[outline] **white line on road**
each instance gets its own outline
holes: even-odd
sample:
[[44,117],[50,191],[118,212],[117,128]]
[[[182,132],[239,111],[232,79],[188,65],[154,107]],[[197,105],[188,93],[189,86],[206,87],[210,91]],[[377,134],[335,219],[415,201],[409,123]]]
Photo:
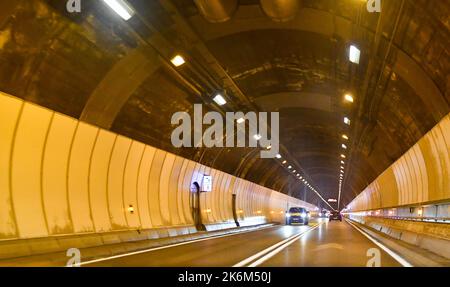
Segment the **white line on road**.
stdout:
[[279,253],[286,248],[302,237],[307,233],[319,227],[322,224],[319,224],[314,227],[300,234],[300,235],[281,246],[264,256],[259,259],[253,263],[248,266],[249,267],[256,267],[260,265],[274,256]]
[[404,267],[413,267],[413,265],[408,262],[403,258],[399,255],[384,245],[382,244],[367,233],[348,220],[346,218],[346,222],[348,223],[362,234],[379,247],[387,253]]
[[303,232],[294,235],[263,250],[254,255],[251,256],[234,265],[233,267],[242,267],[255,260],[261,258],[253,263],[248,267],[255,267],[259,265],[269,259],[276,254],[294,242],[305,234],[313,230],[322,224],[321,223]]
[[199,239],[178,243],[164,246],[147,249],[133,252],[126,253],[118,255],[103,258],[82,262],[81,261],[80,266],[82,266],[99,262],[130,256],[135,255],[146,253],[159,250],[175,247],[194,243],[204,241],[221,238],[231,236],[249,233],[252,232],[259,231],[273,228],[278,226],[270,226],[268,227],[261,228],[259,229],[251,230],[229,234],[214,236],[206,238]]

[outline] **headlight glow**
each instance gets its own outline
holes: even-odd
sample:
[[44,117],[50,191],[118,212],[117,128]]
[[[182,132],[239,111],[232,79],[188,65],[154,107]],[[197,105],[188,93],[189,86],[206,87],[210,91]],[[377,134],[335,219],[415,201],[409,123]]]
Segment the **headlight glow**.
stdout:
[[289,218],[291,217],[291,214],[290,213],[286,213],[286,217]]
[[306,218],[307,214],[306,213],[302,213],[301,216],[302,218]]

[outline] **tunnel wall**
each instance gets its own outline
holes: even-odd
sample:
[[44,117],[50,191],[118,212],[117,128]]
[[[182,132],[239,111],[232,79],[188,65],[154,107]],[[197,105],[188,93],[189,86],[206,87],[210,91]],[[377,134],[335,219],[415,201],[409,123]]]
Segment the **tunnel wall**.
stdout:
[[[193,182],[198,182],[201,186],[204,173],[213,176],[213,191],[200,195],[203,224],[210,225],[223,224],[227,226],[234,225],[232,210],[232,193],[237,195],[236,206],[241,224],[245,225],[284,220],[284,211],[291,205],[313,208],[310,204],[258,185],[122,136],[93,126],[0,92],[0,240],[44,237],[62,235],[80,234],[193,225],[190,204],[190,188]],[[129,205],[133,206],[134,212],[130,212]]]
[[442,119],[440,123],[429,132],[415,145],[382,174],[352,201],[348,206],[351,211],[362,211],[402,206],[420,204],[431,202],[450,201],[450,114]]

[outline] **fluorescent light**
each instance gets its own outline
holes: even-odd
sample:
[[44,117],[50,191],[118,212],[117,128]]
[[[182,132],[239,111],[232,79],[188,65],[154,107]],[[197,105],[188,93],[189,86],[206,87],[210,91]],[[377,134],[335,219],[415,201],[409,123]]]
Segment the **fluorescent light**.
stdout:
[[238,124],[241,124],[245,122],[245,119],[243,118],[239,118],[237,121]]
[[345,149],[347,149],[347,146],[344,144],[342,144],[342,148]]
[[341,161],[341,164],[345,164],[345,162],[343,161]]
[[359,64],[360,60],[360,56],[361,52],[360,51],[356,46],[352,45],[350,47],[349,55],[349,59],[352,63]]
[[352,124],[351,123],[350,119],[348,117],[344,117],[344,123],[348,125]]
[[348,140],[349,138],[347,135],[343,134],[342,137],[343,139]]
[[348,103],[352,103],[354,102],[354,98],[349,94],[346,94],[344,97],[345,101],[350,102]]
[[[282,164],[286,164],[287,162],[285,159],[282,163]],[[280,157],[281,159],[281,156]]]
[[344,159],[347,157],[343,154],[341,154],[341,158],[345,158]]
[[258,134],[256,134],[255,136],[254,134],[254,139],[258,141],[262,138],[262,136]]
[[102,0],[112,9],[122,18],[126,21],[130,19],[134,14],[133,10],[125,0]]
[[185,60],[181,55],[177,55],[175,56],[171,59],[171,63],[176,67],[178,67],[184,64],[185,64]]
[[[277,154],[276,157],[277,159],[281,159],[283,157],[279,154]],[[282,162],[284,163],[287,161]]]
[[296,173],[296,170],[293,170],[293,173]]
[[269,150],[273,147],[270,145],[265,148],[268,150]]
[[292,166],[290,165],[289,164],[288,169],[292,169]]
[[222,106],[226,104],[227,103],[226,101],[221,94],[217,94],[213,99],[219,106]]

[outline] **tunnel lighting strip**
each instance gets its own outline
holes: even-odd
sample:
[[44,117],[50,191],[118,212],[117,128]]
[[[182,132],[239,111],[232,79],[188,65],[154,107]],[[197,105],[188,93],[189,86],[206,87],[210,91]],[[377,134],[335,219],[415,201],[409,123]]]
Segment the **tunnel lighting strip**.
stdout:
[[382,244],[367,233],[348,220],[346,219],[344,220],[348,223],[362,234],[372,242],[379,247],[393,258],[398,262],[404,267],[415,267],[399,255],[384,245]]
[[248,233],[278,227],[276,226],[268,226],[262,228],[250,230],[239,232],[240,231],[230,234],[220,235],[188,241],[169,245],[158,247],[132,252],[127,253],[98,259],[82,262],[78,266],[82,266],[95,263],[100,262],[131,256],[150,252],[180,246],[194,243],[199,242],[231,236],[244,234]]
[[[308,181],[299,174],[295,174],[298,172],[297,171],[295,168],[292,172],[293,167],[292,165],[288,165],[287,168],[289,173],[293,173],[294,177],[295,177],[302,182],[304,186],[308,188],[312,191],[324,202],[333,210],[335,210],[321,195]],[[281,160],[283,157],[279,154],[277,154],[276,158]],[[284,159],[281,164],[283,166],[285,166],[287,163],[286,159],[285,161]]]
[[134,14],[134,12],[132,8],[123,0],[102,0],[123,19],[126,21],[130,19]]
[[[244,267],[247,263],[254,262],[246,267],[256,267],[260,265],[279,253],[286,248],[305,235],[311,231],[314,230],[324,223],[323,221],[322,223],[318,224],[311,228],[301,233],[292,236],[268,248],[267,248],[260,252],[240,262],[232,267]],[[253,261],[258,258],[259,260]]]

